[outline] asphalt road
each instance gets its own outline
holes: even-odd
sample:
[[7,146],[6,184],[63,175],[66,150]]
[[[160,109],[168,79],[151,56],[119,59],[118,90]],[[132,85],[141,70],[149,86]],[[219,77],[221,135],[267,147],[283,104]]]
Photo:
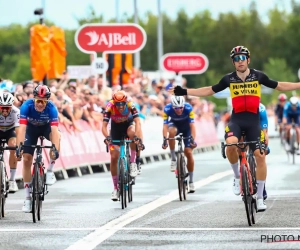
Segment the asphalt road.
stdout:
[[[112,190],[112,185],[110,173],[102,173],[71,178],[67,180],[59,181],[51,187],[43,206],[43,213],[41,222],[33,224],[31,214],[25,214],[21,210],[25,190],[20,190],[16,193],[8,196],[6,217],[0,220],[0,249],[29,250],[42,249],[57,250],[66,249],[70,250],[79,249],[168,249],[300,249],[300,219],[300,159],[298,155],[295,166],[288,162],[286,154],[280,147],[278,139],[272,139],[271,144],[271,154],[267,156],[268,168],[267,190],[268,192],[267,211],[257,214],[257,224],[251,227],[247,225],[246,215],[241,197],[235,196],[232,192],[232,173],[227,161],[222,158],[219,150],[205,153],[195,156],[196,161],[195,180],[197,188],[196,193],[188,195],[188,200],[182,202],[178,201],[177,186],[175,175],[169,171],[169,161],[144,165],[142,175],[138,177],[133,196],[133,202],[123,211],[120,202],[111,202],[110,197]],[[279,242],[287,239],[296,241]]]

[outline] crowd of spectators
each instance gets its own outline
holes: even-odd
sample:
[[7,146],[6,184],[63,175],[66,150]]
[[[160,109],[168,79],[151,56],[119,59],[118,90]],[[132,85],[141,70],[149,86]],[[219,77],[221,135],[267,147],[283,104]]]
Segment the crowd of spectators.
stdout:
[[[163,112],[164,106],[170,102],[170,95],[167,90],[174,85],[175,79],[166,79],[154,80],[147,77],[140,71],[136,70],[134,76],[128,84],[122,86],[116,85],[109,87],[104,82],[102,76],[91,76],[87,79],[75,80],[70,80],[67,71],[63,73],[60,79],[49,80],[49,86],[52,92],[51,99],[56,105],[58,109],[60,122],[66,125],[73,126],[75,129],[80,130],[76,125],[76,120],[82,119],[88,122],[93,129],[99,129],[101,124],[103,112],[106,104],[111,98],[114,92],[122,89],[132,98],[140,112],[143,120],[150,116],[162,116]],[[3,91],[9,91],[13,93],[15,97],[15,106],[20,107],[24,101],[33,97],[33,90],[38,83],[31,81],[26,81],[20,84],[14,84],[8,80],[3,80],[0,83],[0,89]],[[214,103],[196,97],[190,96],[185,100],[192,105],[195,113],[196,119],[205,116],[214,117]],[[182,84],[185,88],[187,83],[185,78],[182,78]]]

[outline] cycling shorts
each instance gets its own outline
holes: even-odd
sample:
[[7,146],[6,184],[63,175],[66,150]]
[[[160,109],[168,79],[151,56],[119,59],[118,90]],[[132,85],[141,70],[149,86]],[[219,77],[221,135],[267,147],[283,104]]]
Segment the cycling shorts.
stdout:
[[292,114],[294,115],[288,115],[287,118],[287,124],[291,124],[293,122],[297,125],[299,126],[300,124],[300,115],[296,114]]
[[[27,123],[24,145],[36,145],[39,137],[42,136],[46,138],[48,140],[50,140],[51,127],[49,122],[48,124],[47,124],[40,126],[35,126],[28,124]],[[24,147],[23,152],[24,153],[30,154],[33,155],[34,153],[35,148]]]
[[[242,132],[244,132],[247,139],[247,141],[257,141],[260,137],[260,141],[264,143],[265,141],[265,136],[263,131],[262,129],[261,131],[259,114],[256,114],[248,112],[245,112],[236,114],[233,113],[229,122],[225,129],[225,140],[229,137],[233,137],[231,136],[237,137],[239,141],[240,140],[242,135]],[[253,152],[257,149],[259,149],[259,145],[257,144],[250,144],[249,146]]]
[[[113,141],[114,140],[121,140],[124,135],[128,136],[127,133],[128,128],[133,125],[134,125],[134,122],[131,118],[124,122],[118,123],[111,121],[111,128],[110,135]],[[112,145],[120,145],[120,142],[113,142]]]
[[[189,124],[188,124],[184,126],[180,125],[182,124],[177,124],[171,121],[168,124],[169,129],[171,127],[175,127],[177,130],[176,136],[177,135],[180,133],[182,133],[184,137],[188,137],[191,136],[191,130]],[[184,141],[185,148],[191,148],[190,141],[190,139],[186,139],[182,140]]]
[[16,138],[16,135],[15,128],[11,128],[13,129],[10,129],[6,131],[0,131],[0,138],[1,140],[5,140],[6,144],[8,142],[10,138]]

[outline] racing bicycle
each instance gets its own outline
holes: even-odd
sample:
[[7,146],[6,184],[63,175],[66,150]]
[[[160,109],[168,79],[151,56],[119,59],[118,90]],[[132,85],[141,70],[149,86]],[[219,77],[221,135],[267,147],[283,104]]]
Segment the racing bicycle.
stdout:
[[189,174],[187,169],[186,162],[183,150],[182,142],[186,139],[189,140],[193,140],[193,136],[183,137],[183,133],[179,133],[178,135],[173,138],[164,138],[164,140],[177,140],[178,142],[177,162],[177,169],[176,174],[178,186],[179,197],[180,201],[185,200],[188,192],[189,183],[188,182],[188,178]]
[[[135,178],[130,176],[130,170],[129,166],[130,162],[130,143],[134,141],[133,140],[129,140],[124,134],[121,140],[113,140],[110,142],[115,143],[120,143],[120,153],[118,161],[118,173],[119,177],[118,184],[118,189],[120,197],[119,199],[121,202],[122,209],[126,208],[127,206],[127,195],[128,197],[128,202],[132,202],[133,196],[132,192],[132,187],[135,183]],[[109,152],[109,149],[107,143],[106,146],[106,151]],[[136,152],[138,152],[138,145],[136,145]]]
[[9,181],[5,164],[3,154],[4,156],[4,150],[16,150],[16,147],[5,147],[5,143],[7,143],[6,139],[1,139],[0,142],[0,219],[3,217],[5,217],[5,207],[6,199],[8,195],[9,189]]
[[50,146],[43,146],[43,142],[44,138],[43,136],[39,137],[40,141],[40,145],[23,145],[23,143],[20,144],[20,151],[22,151],[22,148],[35,148],[36,150],[36,157],[33,164],[32,177],[31,183],[30,185],[31,189],[32,201],[32,212],[33,222],[36,223],[37,218],[39,222],[41,218],[42,207],[42,203],[44,200],[44,196],[48,193],[48,189],[46,183],[46,177],[44,164],[42,156],[42,149],[44,148],[48,148],[54,150],[52,151],[56,151],[56,148],[54,144]]
[[[257,209],[256,198],[252,196],[256,195],[256,181],[254,177],[256,173],[252,172],[251,164],[253,168],[255,166],[253,163],[249,164],[246,154],[247,150],[247,146],[251,144],[258,144],[259,146],[260,153],[263,154],[262,144],[259,137],[257,141],[248,141],[229,144],[225,144],[223,141],[221,144],[222,155],[224,159],[226,159],[225,148],[228,146],[234,146],[238,147],[241,151],[240,170],[240,193],[244,202],[247,217],[248,225],[250,226],[255,223],[255,214],[257,213]],[[252,159],[249,156],[248,159]]]

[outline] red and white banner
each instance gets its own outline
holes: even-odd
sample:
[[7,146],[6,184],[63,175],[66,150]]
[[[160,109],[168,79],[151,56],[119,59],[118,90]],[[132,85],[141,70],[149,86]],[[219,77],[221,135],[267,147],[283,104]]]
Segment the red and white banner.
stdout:
[[[94,165],[98,165],[102,163],[108,163],[110,160],[110,155],[106,151],[106,147],[103,140],[105,139],[100,130],[93,130],[87,122],[81,120],[76,122],[80,131],[74,131],[74,129],[67,128],[63,125],[59,123],[59,128],[61,132],[60,158],[55,163],[54,171],[58,171],[62,169],[70,169],[82,166]],[[146,148],[144,152],[142,152],[142,156],[156,155],[169,152],[161,148],[162,140],[162,129],[163,121],[161,117],[152,117],[147,119],[143,125],[144,143]],[[196,141],[199,147],[204,147],[218,144],[219,142],[215,125],[212,119],[202,119],[198,120],[195,120],[197,134]],[[46,169],[48,167],[49,161],[49,149],[43,149],[43,157]],[[23,163],[22,161],[18,163],[18,165],[16,176],[17,179],[22,179],[22,169]],[[4,156],[9,176],[9,168],[8,159],[9,153],[7,150]],[[51,145],[51,142],[45,140],[43,145]]]

